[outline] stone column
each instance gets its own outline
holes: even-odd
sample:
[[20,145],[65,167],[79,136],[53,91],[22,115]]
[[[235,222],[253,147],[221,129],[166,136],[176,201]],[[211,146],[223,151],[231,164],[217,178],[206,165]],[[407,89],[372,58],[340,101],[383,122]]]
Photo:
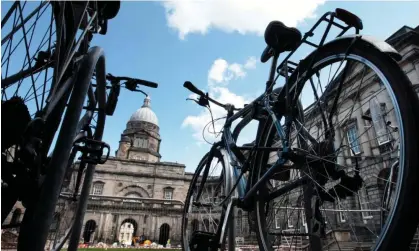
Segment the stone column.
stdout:
[[103,226],[102,232],[102,236],[105,242],[108,238],[111,241],[113,241],[112,236],[112,227],[113,215],[111,213],[107,213],[105,217],[105,220]]
[[100,213],[99,223],[98,224],[96,233],[97,233],[96,235],[98,239],[96,240],[101,241],[102,241],[101,239],[103,236],[103,230],[102,230],[104,226],[103,226],[105,222],[104,221],[104,214],[102,213]]

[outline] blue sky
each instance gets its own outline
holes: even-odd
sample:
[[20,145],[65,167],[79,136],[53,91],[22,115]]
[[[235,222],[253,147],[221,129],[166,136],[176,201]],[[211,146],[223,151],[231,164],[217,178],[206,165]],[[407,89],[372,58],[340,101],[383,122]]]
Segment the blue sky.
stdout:
[[[320,15],[338,7],[346,9],[358,15],[363,21],[365,29],[362,33],[371,35],[384,39],[405,24],[414,27],[419,24],[419,2],[325,2],[312,0],[287,2],[273,1],[233,1],[179,1],[167,3],[159,2],[122,2],[120,11],[117,17],[109,22],[108,32],[105,36],[97,35],[91,45],[99,45],[105,49],[107,64],[107,71],[115,75],[123,75],[145,79],[159,83],[159,89],[144,88],[151,96],[152,108],[158,117],[162,141],[161,148],[162,160],[186,164],[186,171],[193,171],[200,159],[211,146],[202,143],[197,136],[203,122],[209,122],[207,112],[193,103],[184,100],[191,94],[182,87],[184,80],[189,80],[202,89],[209,90],[215,97],[241,105],[262,93],[270,65],[260,63],[259,57],[266,44],[261,34],[269,21],[274,19],[281,20],[290,25],[295,25],[303,32],[310,28]],[[124,129],[129,118],[143,103],[144,96],[138,93],[132,93],[125,90],[121,94],[115,114],[107,119],[104,140],[111,144],[113,154],[118,146],[120,135]],[[301,57],[308,54],[308,48],[303,48],[296,54]],[[251,127],[245,134],[243,141],[251,140]],[[214,114],[221,115],[223,111],[217,110]]]

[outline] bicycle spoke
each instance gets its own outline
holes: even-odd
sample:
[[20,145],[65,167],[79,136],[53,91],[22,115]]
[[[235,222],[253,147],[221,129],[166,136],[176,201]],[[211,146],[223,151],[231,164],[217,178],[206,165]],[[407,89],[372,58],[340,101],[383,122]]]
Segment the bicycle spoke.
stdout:
[[[39,10],[41,8],[46,4],[48,3],[48,1],[44,1],[41,5],[30,14],[23,20],[23,18],[21,24],[13,28],[13,30],[7,35],[3,38],[2,37],[2,41],[1,45],[3,46],[4,43],[11,37],[31,19]],[[17,4],[20,9],[22,12],[26,4],[26,1],[22,8],[21,4],[20,6],[20,2],[17,3],[19,4]]]
[[[49,36],[48,51],[51,51],[51,47],[52,29],[52,25],[54,20],[53,15],[53,13],[51,13],[51,17],[49,29]],[[45,74],[45,76],[44,83],[47,83],[48,73],[49,68],[47,68]],[[41,105],[41,109],[45,108],[44,107],[43,105],[44,103],[44,99],[45,95],[42,96]],[[45,93],[46,85],[46,84],[43,87],[43,93]]]
[[[29,55],[29,45],[26,36],[25,28],[23,24],[22,29],[24,34],[24,38],[26,50],[26,56],[29,63],[30,68],[32,68],[31,62],[30,64],[31,59]],[[35,83],[34,78],[32,73],[31,72],[32,87],[35,94],[36,95]],[[23,17],[22,9],[19,3],[20,14],[20,18],[22,23],[24,22]],[[40,107],[37,99],[35,99],[37,109],[39,112],[39,107]]]
[[[10,61],[11,49],[13,42],[13,37],[12,37],[9,42],[8,45],[9,46],[7,49],[7,46],[5,52],[8,48],[9,53],[8,53],[6,69],[6,75],[5,77],[9,76],[8,75],[9,63]],[[15,27],[17,20],[17,12],[14,13],[13,27]],[[4,58],[4,55],[1,56]],[[2,66],[3,68],[3,63]],[[2,78],[3,80],[3,77]]]

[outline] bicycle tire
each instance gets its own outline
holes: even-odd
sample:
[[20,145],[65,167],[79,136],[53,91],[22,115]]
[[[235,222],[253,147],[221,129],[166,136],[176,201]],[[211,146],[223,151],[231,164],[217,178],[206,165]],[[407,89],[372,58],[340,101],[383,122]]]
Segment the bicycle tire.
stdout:
[[[188,211],[190,206],[191,196],[192,196],[199,177],[201,172],[204,168],[207,162],[209,157],[209,153],[207,153],[200,161],[189,186],[185,201],[184,207],[184,211],[182,215],[181,238],[182,250],[188,251],[190,249],[188,241],[186,229],[188,226]],[[232,187],[232,180],[227,179],[225,178],[231,175],[227,175],[230,173],[226,168],[225,163],[230,163],[223,159],[227,156],[221,153],[221,152],[218,148],[214,153],[214,156],[218,156],[221,161],[223,167],[224,173],[224,191],[227,195],[231,191]],[[222,211],[221,216],[219,220],[220,224],[219,224],[218,228],[220,228],[225,216],[226,206],[222,206]],[[230,217],[228,225],[231,227],[232,218]],[[229,239],[227,245],[231,243]],[[222,243],[226,245],[225,241]]]
[[[68,221],[69,223],[63,237],[56,242],[54,241],[51,251],[57,251],[61,249],[68,240],[68,250],[72,250],[77,249],[83,224],[84,217],[87,206],[87,202],[90,194],[90,190],[96,165],[94,164],[87,164],[84,174],[83,182],[81,184],[81,190],[79,190],[80,196],[76,202],[74,214],[71,214],[72,218]],[[96,91],[92,91],[95,95],[95,103],[89,98],[87,103],[91,106],[88,107],[96,108],[97,114],[96,124],[92,126],[89,121],[85,121],[83,117],[79,122],[77,128],[84,128],[88,125],[85,123],[89,123],[89,128],[95,128],[95,133],[87,135],[92,135],[88,138],[98,141],[102,141],[106,119],[105,109],[106,99],[106,92],[104,84],[97,84]],[[71,153],[68,168],[75,163],[73,162],[75,154]],[[88,109],[85,113],[94,112]],[[60,216],[60,227],[63,219]],[[92,113],[91,119],[92,121],[94,115]],[[72,151],[77,151],[74,147]],[[83,133],[82,129],[79,133]]]
[[103,49],[98,47],[92,47],[85,56],[74,79],[74,83],[77,83],[72,91],[70,99],[58,137],[49,165],[48,171],[45,177],[37,202],[30,211],[30,214],[25,213],[22,223],[21,229],[18,241],[18,251],[30,251],[28,250],[40,251],[44,250],[45,243],[47,239],[48,231],[51,224],[56,202],[57,202],[66,170],[66,165],[69,158],[76,132],[77,127],[83,106],[95,68],[98,76],[105,76],[105,61]]
[[[380,237],[375,247],[374,251],[397,250],[403,250],[407,248],[415,232],[418,222],[419,215],[416,213],[419,209],[418,201],[412,198],[418,198],[418,187],[419,175],[417,167],[419,163],[419,158],[417,154],[419,147],[419,134],[417,130],[419,126],[419,116],[418,111],[410,107],[419,107],[419,102],[415,92],[414,92],[410,81],[390,55],[382,52],[364,40],[359,40],[351,47],[350,55],[356,55],[366,60],[376,67],[383,75],[387,79],[396,101],[400,109],[400,116],[403,123],[404,141],[405,167],[403,173],[400,178],[401,183],[398,195],[398,201],[391,213],[391,218]],[[314,65],[324,59],[333,57],[344,54],[351,45],[352,39],[341,39],[328,44],[320,48],[317,52],[310,55],[300,63],[299,68],[301,72],[306,72],[308,66],[314,59]],[[256,213],[257,232],[259,247],[265,251],[271,251],[273,247],[268,247],[263,239],[267,238],[266,230],[262,220],[263,204],[256,201],[255,210],[260,213]],[[272,120],[269,119],[265,124],[261,138],[261,146],[265,146],[275,129],[272,125]],[[255,174],[251,175],[257,177],[256,173],[261,171],[263,160],[263,153],[255,156],[255,163],[259,163],[254,169]],[[294,73],[290,78],[290,83],[296,80],[297,76]]]

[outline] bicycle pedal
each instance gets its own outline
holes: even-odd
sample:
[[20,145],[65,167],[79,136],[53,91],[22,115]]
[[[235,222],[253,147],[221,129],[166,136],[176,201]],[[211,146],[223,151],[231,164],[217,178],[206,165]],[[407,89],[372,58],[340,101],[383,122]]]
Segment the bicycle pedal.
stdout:
[[[83,146],[79,146],[79,150],[83,153],[81,160],[87,162],[85,163],[94,164],[104,164],[107,160],[109,158],[110,150],[110,146],[106,143],[102,141],[99,141],[91,139],[84,139],[83,142],[85,145]],[[104,149],[108,149],[106,155],[104,155]]]
[[216,234],[207,232],[199,231],[195,231],[192,235],[191,242],[190,240],[189,246],[191,251],[214,250],[217,250],[217,247]]

